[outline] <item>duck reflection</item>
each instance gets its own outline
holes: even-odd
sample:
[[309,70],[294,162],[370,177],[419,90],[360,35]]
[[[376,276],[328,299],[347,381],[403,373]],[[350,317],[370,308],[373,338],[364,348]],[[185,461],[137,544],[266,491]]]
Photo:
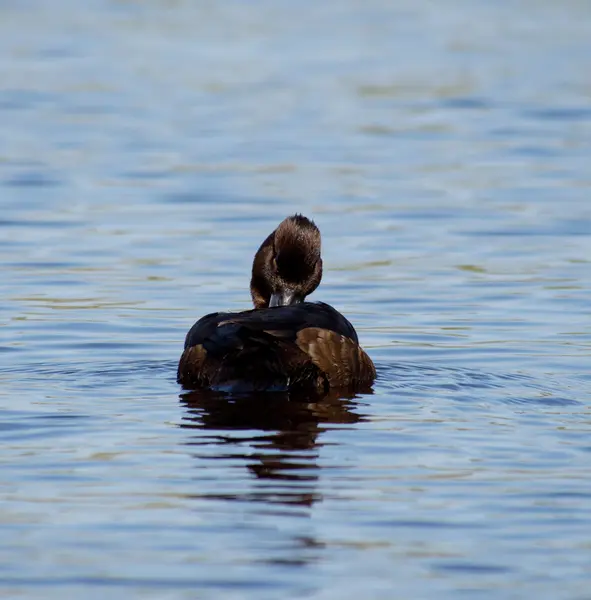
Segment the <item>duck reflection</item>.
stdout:
[[[180,426],[184,428],[199,430],[189,444],[198,446],[220,444],[220,453],[213,458],[233,463],[238,459],[256,479],[248,483],[244,492],[230,494],[208,493],[206,497],[211,497],[288,505],[310,506],[321,498],[316,486],[319,475],[318,454],[322,444],[321,434],[335,425],[356,423],[365,418],[358,411],[358,402],[355,395],[344,396],[335,392],[318,399],[297,397],[286,393],[264,393],[256,395],[229,396],[206,390],[183,393],[180,398],[187,410]],[[195,458],[206,458],[200,452]],[[211,458],[209,450],[206,455]]]

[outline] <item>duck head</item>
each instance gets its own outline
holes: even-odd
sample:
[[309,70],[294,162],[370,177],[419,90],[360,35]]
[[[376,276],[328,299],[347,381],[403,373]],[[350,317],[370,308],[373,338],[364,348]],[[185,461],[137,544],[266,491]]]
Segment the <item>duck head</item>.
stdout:
[[297,214],[287,218],[267,237],[258,250],[253,261],[251,284],[251,295],[255,308],[282,306],[303,302],[306,296],[313,292],[320,283],[322,275],[321,242],[320,232],[314,222],[303,216]]

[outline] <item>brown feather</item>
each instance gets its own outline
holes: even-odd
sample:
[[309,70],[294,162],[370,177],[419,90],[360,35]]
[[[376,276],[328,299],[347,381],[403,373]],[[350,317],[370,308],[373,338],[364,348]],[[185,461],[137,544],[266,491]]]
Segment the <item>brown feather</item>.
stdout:
[[308,327],[297,332],[296,345],[310,357],[312,361],[326,376],[331,387],[348,387],[354,384],[363,383],[372,383],[376,375],[375,368],[370,358],[357,343],[349,338],[330,330],[312,327]]
[[192,383],[196,384],[200,387],[208,387],[210,383],[206,368],[207,364],[207,352],[201,344],[184,349],[179,362],[177,373],[177,381],[182,384],[188,380],[187,374],[191,374]]

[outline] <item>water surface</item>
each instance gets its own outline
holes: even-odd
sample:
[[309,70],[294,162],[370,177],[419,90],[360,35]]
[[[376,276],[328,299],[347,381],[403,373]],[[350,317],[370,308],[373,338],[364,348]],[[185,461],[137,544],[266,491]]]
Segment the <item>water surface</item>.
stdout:
[[[53,3],[5,1],[0,9],[0,261],[2,265],[0,319],[0,462],[0,592],[10,598],[454,598],[588,598],[590,585],[591,294],[591,86],[591,9],[586,2],[419,2],[239,3],[64,1]],[[333,304],[353,321],[380,374],[371,395],[295,404],[280,396],[247,401],[184,393],[174,380],[184,334],[198,317],[214,310],[247,307],[249,267],[256,247],[283,217],[298,210],[315,219],[323,234],[324,280],[313,297]]]

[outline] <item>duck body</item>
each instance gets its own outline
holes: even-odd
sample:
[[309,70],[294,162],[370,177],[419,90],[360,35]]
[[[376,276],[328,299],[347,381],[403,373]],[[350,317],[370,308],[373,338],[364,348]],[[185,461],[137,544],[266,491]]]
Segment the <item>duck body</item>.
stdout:
[[322,278],[322,260],[320,254],[320,233],[314,223],[301,215],[295,215],[284,220],[262,243],[254,258],[250,288],[254,309],[236,313],[224,312],[212,313],[201,318],[188,332],[178,367],[177,381],[187,388],[204,388],[232,392],[275,391],[306,391],[320,393],[336,388],[360,389],[372,385],[376,375],[372,361],[359,345],[355,330],[349,321],[330,305],[320,302],[306,302],[305,298],[316,289]]
[[330,305],[323,303],[302,302],[294,305],[257,309],[234,313],[214,313],[204,316],[191,328],[186,337],[184,351],[179,362],[178,381],[186,387],[208,388],[236,392],[269,391],[295,391],[326,392],[331,388],[352,388],[371,385],[375,377],[375,369],[371,360],[359,345],[357,335],[351,323]]

